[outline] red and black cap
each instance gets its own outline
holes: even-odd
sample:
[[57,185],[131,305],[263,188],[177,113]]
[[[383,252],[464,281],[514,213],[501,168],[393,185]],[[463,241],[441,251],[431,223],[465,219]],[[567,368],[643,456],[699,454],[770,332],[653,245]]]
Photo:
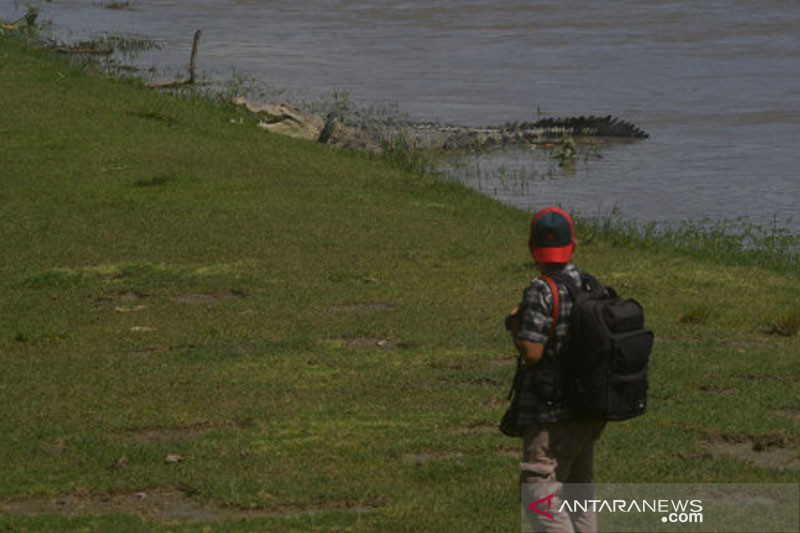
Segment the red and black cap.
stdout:
[[529,243],[529,247],[534,259],[538,263],[566,263],[570,261],[575,246],[573,221],[567,212],[557,207],[548,207],[537,212],[532,219]]

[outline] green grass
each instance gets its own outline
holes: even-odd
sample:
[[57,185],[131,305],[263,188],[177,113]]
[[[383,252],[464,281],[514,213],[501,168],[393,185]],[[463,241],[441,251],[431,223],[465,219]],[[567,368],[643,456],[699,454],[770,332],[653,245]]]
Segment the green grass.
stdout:
[[[534,272],[525,246],[529,215],[432,176],[406,172],[406,165],[267,134],[235,108],[203,98],[172,98],[127,82],[92,76],[47,53],[29,49],[6,37],[0,40],[0,247],[0,413],[0,505],[37,498],[82,497],[86,503],[172,488],[206,509],[251,510],[252,514],[211,522],[165,524],[130,512],[1,514],[0,526],[17,530],[221,530],[512,531],[518,528],[515,450],[520,444],[492,429],[502,415],[515,355],[501,322]],[[651,405],[647,416],[610,427],[597,447],[596,480],[605,482],[796,481],[797,471],[763,467],[742,459],[712,455],[703,444],[720,438],[797,444],[800,430],[792,417],[800,404],[798,335],[770,335],[774,320],[800,300],[798,271],[644,246],[587,226],[575,262],[644,305],[656,342],[651,365]],[[701,302],[703,321],[681,319]],[[179,463],[164,463],[167,455],[181,455]]]
[[654,249],[687,255],[696,259],[735,265],[753,266],[793,274],[800,272],[800,234],[779,225],[777,219],[769,226],[755,223],[746,216],[725,220],[680,221],[670,226],[653,223],[643,225],[621,219],[618,213],[612,212],[605,216],[589,218],[575,217],[582,222],[584,229],[583,241],[591,241],[598,233],[607,242],[628,247],[632,246],[643,249]]

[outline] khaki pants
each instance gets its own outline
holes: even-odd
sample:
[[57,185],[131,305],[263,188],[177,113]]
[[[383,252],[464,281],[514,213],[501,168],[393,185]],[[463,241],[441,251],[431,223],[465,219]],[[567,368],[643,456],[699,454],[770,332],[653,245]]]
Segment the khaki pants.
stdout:
[[[534,424],[527,427],[523,436],[523,459],[520,465],[520,483],[522,502],[535,502],[553,495],[549,501],[551,518],[526,509],[526,518],[537,533],[591,533],[597,530],[596,518],[593,512],[557,513],[563,500],[584,500],[593,498],[592,480],[593,476],[593,452],[594,442],[600,435],[605,425],[605,421],[593,420],[583,421]],[[542,510],[548,509],[545,502]]]

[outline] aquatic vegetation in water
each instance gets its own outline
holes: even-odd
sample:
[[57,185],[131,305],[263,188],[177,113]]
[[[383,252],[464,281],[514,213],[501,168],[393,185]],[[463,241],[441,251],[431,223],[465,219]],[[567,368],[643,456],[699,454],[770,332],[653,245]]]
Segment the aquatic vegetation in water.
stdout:
[[40,8],[37,6],[29,6],[28,10],[24,18],[25,24],[27,28],[32,28],[36,27],[37,23],[37,19],[39,14]]
[[407,171],[419,176],[424,176],[434,172],[434,158],[431,153],[426,151],[417,149],[411,145],[406,139],[399,138],[394,140],[390,146],[382,152],[380,157],[384,160],[404,171]]
[[399,111],[399,105],[395,103],[382,103],[374,104],[357,102],[351,96],[349,91],[343,90],[334,90],[331,96],[310,102],[301,102],[297,104],[300,108],[310,113],[325,116],[331,112],[335,112],[343,124],[367,128],[373,125],[389,125],[408,121],[409,117]]
[[[36,2],[26,2],[27,9],[24,15],[13,22],[7,23],[4,21],[0,20],[0,36],[6,31],[23,31],[29,33],[36,33],[39,27],[38,20],[41,9],[41,1]],[[44,0],[48,2],[51,0]]]
[[517,199],[529,197],[535,189],[538,182],[572,176],[572,168],[561,167],[550,154],[550,147],[523,149],[514,147],[510,149],[449,156],[438,163],[437,169],[451,179],[458,181],[484,193],[500,198],[512,198]]
[[133,10],[132,3],[128,1],[109,1],[111,2],[102,3],[100,2],[93,4],[99,7],[106,9],[115,10]]
[[104,43],[110,46],[118,53],[130,59],[136,59],[141,52],[155,49],[156,50],[160,49],[162,45],[151,39],[132,36],[126,36],[107,34],[96,41]]
[[577,145],[574,138],[569,136],[562,139],[556,146],[552,153],[552,157],[557,160],[560,167],[565,168],[573,168],[578,154]]

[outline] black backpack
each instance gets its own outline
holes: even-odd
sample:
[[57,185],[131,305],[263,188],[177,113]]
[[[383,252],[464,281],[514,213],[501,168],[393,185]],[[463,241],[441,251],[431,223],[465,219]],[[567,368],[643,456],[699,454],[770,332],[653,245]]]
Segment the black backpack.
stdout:
[[582,282],[580,288],[568,275],[555,271],[546,276],[564,283],[573,299],[568,340],[564,349],[565,393],[574,400],[581,416],[606,420],[623,420],[642,415],[646,409],[648,384],[648,363],[653,343],[653,333],[644,327],[644,314],[641,305],[636,300],[620,298],[613,288],[601,285],[592,275],[581,273]]

